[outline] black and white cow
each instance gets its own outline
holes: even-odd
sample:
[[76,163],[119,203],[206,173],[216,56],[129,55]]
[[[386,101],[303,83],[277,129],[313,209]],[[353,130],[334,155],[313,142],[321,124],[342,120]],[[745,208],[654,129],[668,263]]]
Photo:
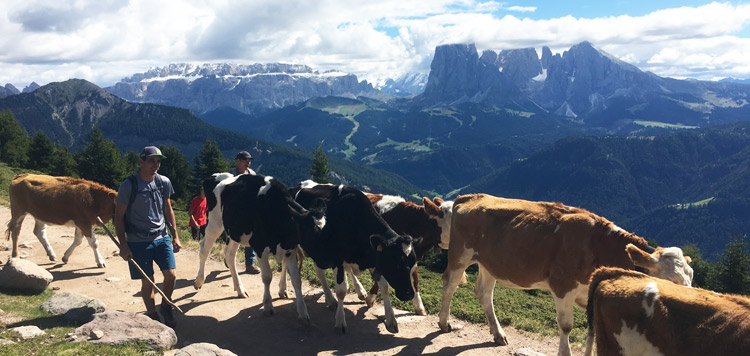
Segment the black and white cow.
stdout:
[[[366,196],[360,191],[350,187],[325,184],[318,185],[310,181],[305,181],[301,186],[291,189],[292,194],[301,206],[314,210],[321,200],[325,203],[325,216],[326,222],[320,234],[304,234],[300,243],[306,255],[313,259],[316,267],[316,273],[322,284],[328,306],[336,305],[336,330],[345,333],[347,329],[343,307],[344,300],[348,287],[345,276],[345,269],[350,268],[357,274],[366,269],[370,270],[374,281],[379,285],[385,308],[385,323],[387,330],[394,333],[399,330],[388,295],[388,285],[393,287],[398,298],[404,301],[410,300],[415,296],[411,277],[416,265],[416,258],[413,246],[420,240],[407,235],[397,235],[376,211]],[[337,300],[333,297],[326,281],[324,269],[332,268],[336,279],[335,289]]]
[[206,260],[213,244],[222,232],[226,230],[229,240],[225,253],[225,257],[232,275],[235,290],[240,297],[249,297],[238,275],[234,261],[239,245],[254,249],[257,255],[264,287],[263,305],[265,314],[271,316],[274,312],[269,289],[272,278],[272,273],[268,260],[269,252],[279,263],[282,259],[287,266],[295,293],[298,317],[303,324],[310,322],[301,290],[301,280],[297,264],[297,255],[294,251],[298,248],[301,234],[312,236],[320,233],[325,206],[313,211],[308,211],[295,202],[286,186],[270,176],[254,175],[245,175],[233,176],[228,173],[214,175],[203,184],[207,199],[208,222],[205,233],[205,237],[201,244],[199,271],[194,283],[196,289],[201,289],[205,278],[204,269]]

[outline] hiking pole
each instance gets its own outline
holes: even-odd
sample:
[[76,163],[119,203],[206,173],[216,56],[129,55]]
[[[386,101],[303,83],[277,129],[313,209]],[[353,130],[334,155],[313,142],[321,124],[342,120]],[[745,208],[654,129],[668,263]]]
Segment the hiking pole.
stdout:
[[[138,270],[142,275],[152,286],[163,298],[168,304],[183,314],[185,313],[166,296],[164,292],[159,288],[156,285],[146,274],[138,264],[131,258],[127,260],[132,263]],[[99,224],[106,232],[119,249],[120,245],[114,236],[99,217],[97,215],[97,221]]]

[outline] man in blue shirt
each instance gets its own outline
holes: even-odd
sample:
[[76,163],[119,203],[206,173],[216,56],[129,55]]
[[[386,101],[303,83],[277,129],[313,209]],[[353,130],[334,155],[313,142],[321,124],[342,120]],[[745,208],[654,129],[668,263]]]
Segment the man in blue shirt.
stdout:
[[[153,281],[154,274],[153,263],[156,262],[163,274],[163,293],[171,299],[176,280],[176,267],[174,254],[182,248],[176,229],[174,213],[172,209],[170,196],[175,192],[169,178],[156,174],[164,157],[158,147],[146,146],[140,154],[140,168],[138,173],[126,178],[119,187],[116,203],[114,222],[120,246],[120,256],[126,261],[132,258]],[[142,279],[141,292],[148,316],[155,320],[159,320],[159,316],[155,309],[154,291],[152,286],[133,265],[129,265],[131,279]],[[176,327],[171,306],[162,300],[160,311],[167,326]],[[166,232],[168,226],[172,236]]]
[[[246,174],[257,174],[249,167],[253,158],[248,151],[240,151],[236,157],[236,167],[228,172],[236,176]],[[250,247],[245,247],[245,259],[246,273],[252,274],[256,274],[260,273],[260,270],[255,263],[255,251]]]

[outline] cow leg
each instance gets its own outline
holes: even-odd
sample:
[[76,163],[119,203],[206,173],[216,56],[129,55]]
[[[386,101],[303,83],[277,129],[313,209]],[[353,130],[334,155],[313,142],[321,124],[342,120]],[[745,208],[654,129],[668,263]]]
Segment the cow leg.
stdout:
[[335,328],[336,332],[343,334],[347,333],[347,325],[345,319],[344,304],[344,300],[348,291],[348,285],[345,273],[345,268],[343,265],[332,269],[336,279],[335,289],[337,300],[336,318]]
[[494,338],[495,343],[501,346],[504,346],[508,344],[507,338],[497,319],[494,309],[493,300],[493,296],[496,279],[491,275],[487,269],[480,265],[476,284],[474,290],[475,294],[478,298],[486,317],[490,328],[490,331]]
[[381,275],[377,280],[383,301],[385,314],[385,325],[387,330],[392,333],[398,333],[398,326],[392,306],[390,300],[388,290],[388,284],[386,280]]
[[443,286],[442,301],[438,324],[440,329],[444,332],[449,332],[455,329],[461,329],[460,325],[452,326],[448,321],[450,313],[450,305],[452,297],[456,290],[461,280],[463,273],[467,266],[463,266],[458,268],[451,268],[449,260],[449,264],[442,276]]
[[324,270],[320,268],[315,263],[316,274],[321,285],[324,293],[325,299],[325,304],[329,309],[334,310],[337,308],[337,302],[332,293],[328,284],[326,275]]
[[567,293],[561,299],[556,293],[552,293],[556,308],[556,317],[560,333],[560,337],[558,355],[561,356],[571,356],[571,351],[569,343],[569,335],[574,325],[573,310],[577,293],[574,290]]
[[[56,261],[56,255],[54,251],[48,241],[46,231],[47,225],[44,223],[37,220],[35,223],[34,232],[38,239],[45,249],[50,261]],[[74,239],[74,244],[76,243]],[[80,244],[80,241],[77,242]]]
[[365,300],[367,296],[364,288],[358,278],[355,274],[351,266],[347,264],[345,264],[346,271],[350,276],[352,280],[354,287],[355,291],[357,294],[359,299],[361,300]]
[[424,306],[419,292],[418,281],[418,270],[419,269],[415,268],[412,274],[412,281],[415,294],[414,298],[412,300],[415,310],[415,314],[424,316],[427,315],[426,310]]
[[[288,270],[295,294],[295,299],[298,315],[298,320],[302,323],[308,325],[311,323],[304,299],[301,287],[301,277],[297,262],[298,257],[296,253],[291,253],[287,252],[284,257],[282,265],[288,264]],[[281,274],[281,279],[286,280],[286,274]],[[287,291],[284,289],[285,295]]]
[[[229,269],[232,276],[233,281],[234,289],[237,293],[237,296],[243,298],[249,298],[249,295],[245,289],[243,284],[238,274],[236,263],[233,262],[236,261],[236,254],[239,247],[239,242],[235,241],[230,238],[227,245],[225,249],[225,260],[230,261],[229,265]],[[252,248],[248,246],[247,248]]]
[[16,214],[13,210],[13,205],[11,208],[11,219],[8,223],[6,234],[10,234],[12,241],[12,252],[11,257],[14,258],[18,257],[18,239],[23,221],[27,213],[20,214]]
[[373,283],[373,284],[369,292],[369,293],[365,299],[365,301],[368,307],[372,307],[373,306],[376,299],[377,294],[379,290],[378,284],[377,283]]
[[[287,261],[290,257],[286,256],[281,260],[281,271],[279,281],[279,290],[278,292],[279,298],[284,299],[288,298],[287,290],[286,277],[288,269],[287,268]],[[294,278],[291,271],[289,271],[290,278]],[[292,282],[294,286],[294,281],[292,281]],[[297,271],[298,273],[301,271]]]
[[[94,234],[93,227],[88,227],[87,231],[86,229],[87,234],[83,234],[86,238],[89,245],[92,248],[97,265],[100,269],[106,267],[105,261],[98,249],[98,240]],[[66,264],[73,251],[80,243],[82,239],[80,235],[85,231],[77,227],[76,226],[74,242],[66,251],[62,259],[62,260]]]
[[206,228],[204,237],[200,244],[200,260],[198,273],[194,282],[194,289],[200,289],[205,281],[205,264],[213,245],[219,236],[223,231],[223,226],[215,222],[219,219],[210,219]]
[[270,254],[270,250],[267,246],[262,252],[257,260],[257,262],[261,270],[261,278],[264,286],[263,303],[263,315],[270,316],[275,314],[274,308],[272,303],[272,299],[270,289],[270,285],[272,281],[272,273],[268,259],[268,255]]

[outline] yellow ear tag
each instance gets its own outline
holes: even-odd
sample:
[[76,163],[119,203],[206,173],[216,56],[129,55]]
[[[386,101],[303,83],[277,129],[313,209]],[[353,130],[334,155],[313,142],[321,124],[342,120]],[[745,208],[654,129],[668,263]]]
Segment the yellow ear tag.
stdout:
[[382,252],[383,250],[383,245],[381,244],[379,244],[376,249],[378,253],[379,252]]

